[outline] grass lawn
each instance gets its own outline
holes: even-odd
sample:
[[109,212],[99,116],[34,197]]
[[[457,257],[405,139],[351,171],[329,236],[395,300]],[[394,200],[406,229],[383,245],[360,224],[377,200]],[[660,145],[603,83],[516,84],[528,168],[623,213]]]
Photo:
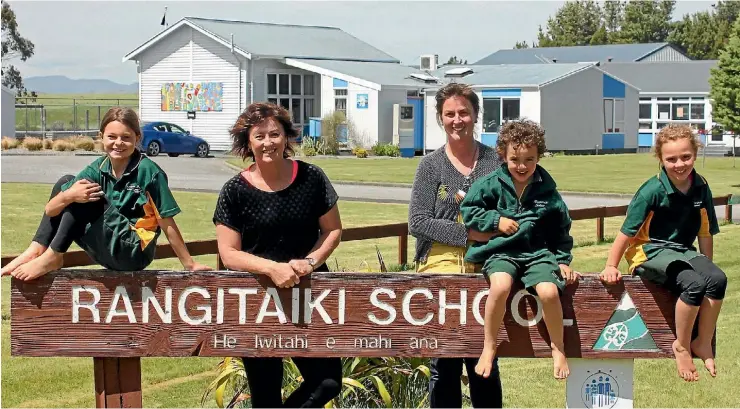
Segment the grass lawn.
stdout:
[[[549,158],[543,158],[540,163],[551,173],[562,191],[613,193],[633,194],[644,181],[658,171],[657,160],[650,154],[621,154],[619,155],[559,155]],[[322,168],[333,182],[366,182],[412,184],[415,172],[420,159],[388,158],[357,159],[353,158],[301,158]],[[697,161],[696,170],[709,180],[713,195],[717,196],[731,193],[740,194],[740,160],[736,168],[733,168],[733,158],[706,158],[705,167],[701,158]],[[240,159],[232,158],[227,161],[238,166],[244,166]]]
[[[703,371],[701,383],[688,385],[678,380],[671,360],[640,360],[635,364],[635,407],[740,407],[740,392],[734,386],[740,376],[740,308],[737,284],[740,280],[740,253],[734,250],[740,237],[740,226],[727,224],[716,238],[715,260],[729,276],[730,286],[718,328],[718,349],[720,378],[712,379]],[[10,279],[4,277],[2,284],[2,407],[94,407],[93,366],[91,358],[27,358],[10,356]],[[142,380],[145,407],[198,407],[205,387],[214,377],[217,358],[142,358]],[[502,359],[501,364],[506,407],[562,407],[564,400],[564,385],[551,378],[551,363],[547,360],[521,359]],[[50,185],[2,183],[2,255],[9,255],[21,252],[33,235],[49,191]],[[216,194],[174,192],[184,212],[176,218],[186,240],[214,238],[214,229],[210,221],[216,201]],[[374,244],[378,245],[388,264],[395,262],[397,238],[342,243],[330,261],[330,267],[357,271],[378,269]],[[339,202],[345,227],[402,222],[407,219],[407,205],[352,202]],[[572,233],[580,245],[574,251],[574,269],[581,271],[597,271],[603,266],[608,244],[588,245],[595,235],[595,221],[574,222]],[[155,261],[151,268],[180,269],[177,259]],[[619,226],[620,218],[607,219],[607,236],[615,234]],[[200,256],[200,261],[215,267],[215,256]],[[413,258],[414,239],[409,239],[409,259]],[[212,407],[216,404],[211,400],[206,403]]]
[[[138,94],[41,94],[35,102],[28,99],[28,104],[43,104],[46,109],[46,121],[47,129],[51,129],[55,122],[63,122],[66,129],[71,129],[74,122],[75,112],[73,105],[77,104],[77,123],[78,129],[84,129],[87,118],[90,128],[98,128],[98,111],[101,118],[109,108],[116,106],[126,106],[138,109]],[[16,130],[26,130],[26,114],[28,114],[28,130],[41,130],[41,109],[32,108],[27,110],[19,108],[16,112]],[[20,101],[25,102],[25,97]]]

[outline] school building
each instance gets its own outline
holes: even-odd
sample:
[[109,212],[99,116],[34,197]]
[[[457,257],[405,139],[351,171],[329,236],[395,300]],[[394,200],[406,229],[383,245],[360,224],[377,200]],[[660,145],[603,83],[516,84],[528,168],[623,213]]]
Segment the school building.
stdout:
[[[437,123],[434,100],[435,91],[451,80],[471,84],[483,101],[476,135],[484,144],[494,145],[501,122],[522,116],[539,122],[546,128],[550,151],[585,152],[634,152],[646,147],[651,135],[667,122],[684,121],[711,129],[711,107],[708,101],[708,84],[701,74],[682,79],[680,75],[660,75],[660,68],[689,59],[669,44],[649,44],[501,50],[469,66],[438,66],[436,54],[420,56],[419,66],[402,65],[398,59],[335,27],[292,25],[187,17],[165,29],[123,57],[123,61],[135,61],[139,79],[139,106],[142,121],[170,121],[207,140],[214,151],[230,149],[229,128],[238,116],[253,101],[270,101],[284,106],[292,114],[294,125],[302,135],[310,134],[315,119],[334,111],[343,111],[354,126],[353,141],[367,147],[380,143],[399,143],[403,157],[426,153],[443,145],[446,137]],[[654,74],[664,82],[643,80],[645,67],[655,64]],[[712,63],[688,62],[685,67],[704,71]],[[651,116],[647,116],[648,97]]]
[[139,79],[139,103],[141,119],[145,121],[165,121],[175,123],[208,141],[212,150],[228,150],[230,146],[228,130],[242,111],[253,101],[269,101],[282,105],[292,114],[294,125],[303,133],[307,133],[311,118],[336,110],[345,112],[356,125],[365,145],[371,146],[378,142],[392,143],[390,116],[393,112],[393,104],[406,104],[408,91],[417,96],[422,84],[408,80],[409,74],[418,70],[401,65],[397,59],[337,28],[330,27],[275,24],[187,17],[167,28],[123,57],[123,61],[135,61]]

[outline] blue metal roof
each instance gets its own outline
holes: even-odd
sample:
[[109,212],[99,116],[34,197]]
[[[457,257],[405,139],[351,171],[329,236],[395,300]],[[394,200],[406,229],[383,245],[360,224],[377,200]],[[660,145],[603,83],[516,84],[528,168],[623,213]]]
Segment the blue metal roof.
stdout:
[[592,46],[552,47],[517,49],[506,49],[500,50],[478,61],[474,65],[513,64],[543,64],[555,62],[560,63],[599,62],[606,62],[610,57],[612,62],[636,62],[671,44],[667,43],[646,43],[644,44],[616,44]]
[[219,37],[229,43],[233,33],[235,46],[256,55],[274,56],[292,58],[324,59],[360,61],[399,62],[396,58],[354,37],[338,28],[318,26],[306,26],[211,19],[186,16],[186,20]]

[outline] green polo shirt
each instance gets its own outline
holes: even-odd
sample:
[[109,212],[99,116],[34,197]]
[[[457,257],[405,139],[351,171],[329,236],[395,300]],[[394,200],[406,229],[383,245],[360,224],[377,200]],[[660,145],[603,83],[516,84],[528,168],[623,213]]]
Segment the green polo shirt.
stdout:
[[181,211],[169,188],[166,174],[157,164],[136,149],[122,176],[119,180],[113,175],[110,158],[106,155],[97,159],[81,171],[74,179],[63,186],[61,190],[66,190],[79,180],[84,179],[97,183],[101,186],[109,205],[115,206],[121,215],[128,219],[130,229],[137,232],[143,249],[160,235],[157,219],[173,217]]
[[659,174],[645,182],[637,191],[628,208],[626,218],[620,231],[631,238],[630,245],[625,255],[631,273],[638,266],[653,258],[664,249],[670,249],[683,253],[696,250],[693,244],[697,237],[708,237],[719,232],[710,188],[705,179],[692,169],[692,185],[685,195],[673,185],[663,168]]

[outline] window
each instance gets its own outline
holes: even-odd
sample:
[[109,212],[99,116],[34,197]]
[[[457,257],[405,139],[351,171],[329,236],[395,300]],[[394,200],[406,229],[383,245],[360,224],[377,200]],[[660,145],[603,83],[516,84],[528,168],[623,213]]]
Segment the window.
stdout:
[[624,99],[604,99],[604,133],[620,133],[624,132],[625,116],[625,104]]
[[652,118],[652,104],[646,104],[643,103],[639,104],[639,119],[642,120],[651,120]]
[[689,103],[672,103],[672,120],[689,120]]
[[503,122],[520,118],[520,99],[516,98],[483,98],[483,133],[495,133],[499,131],[499,129]]
[[181,134],[187,134],[187,132],[182,128],[174,124],[171,124],[171,132]]
[[639,125],[639,129],[643,130],[648,130],[652,129],[652,124],[649,122],[640,122]]
[[669,102],[668,104],[658,104],[658,119],[661,120],[669,120],[671,119],[670,114],[671,110],[671,106]]
[[347,110],[347,101],[348,89],[335,89],[335,111],[339,111],[344,113],[346,118]]
[[704,114],[704,109],[705,107],[703,101],[702,101],[698,103],[691,102],[691,120],[703,120],[705,119]]
[[501,121],[501,100],[500,98],[493,99],[483,99],[483,133],[494,133],[498,132]]
[[291,95],[301,95],[301,83],[302,77],[301,75],[297,75],[293,74],[295,75],[291,75]]
[[315,76],[311,74],[273,73],[266,74],[267,86],[267,91],[266,100],[270,103],[279,105],[286,109],[291,115],[293,123],[298,130],[302,129],[304,125],[308,124],[309,118],[315,115],[314,110],[315,106],[314,102],[315,94],[314,84]]
[[279,94],[281,94],[285,95],[289,94],[289,75],[287,74],[280,74],[279,77]]
[[519,118],[520,114],[520,103],[519,99],[504,99],[502,102],[502,109],[503,121],[514,120]]

